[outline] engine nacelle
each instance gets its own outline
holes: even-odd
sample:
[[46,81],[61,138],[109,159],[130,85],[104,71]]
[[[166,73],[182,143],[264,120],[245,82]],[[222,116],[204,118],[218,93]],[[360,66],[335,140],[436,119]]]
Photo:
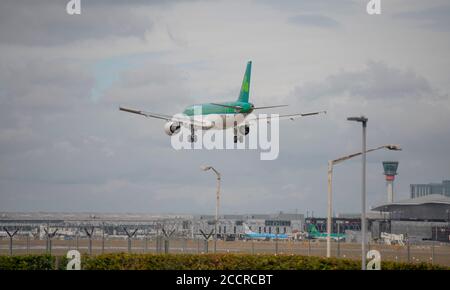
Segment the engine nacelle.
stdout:
[[167,122],[164,126],[164,130],[166,134],[170,136],[179,132],[181,127],[179,123],[175,122]]
[[244,136],[249,134],[250,130],[250,126],[248,125],[241,125],[243,126],[239,126],[239,132],[241,135],[245,135]]

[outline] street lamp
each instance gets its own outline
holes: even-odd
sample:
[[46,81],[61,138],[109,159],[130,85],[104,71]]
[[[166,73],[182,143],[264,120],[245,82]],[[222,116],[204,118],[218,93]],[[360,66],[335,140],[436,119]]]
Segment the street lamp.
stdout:
[[217,227],[219,211],[220,193],[220,187],[221,175],[215,168],[211,166],[204,165],[199,168],[204,171],[212,170],[216,175],[217,182],[216,199],[216,210],[215,214],[214,233],[215,233],[214,251],[216,251],[217,231]]
[[365,256],[366,250],[366,151],[366,131],[368,119],[363,116],[358,117],[348,117],[347,120],[350,121],[360,122],[362,125],[362,170],[361,205],[361,233],[362,237],[361,240],[362,248],[361,246],[362,260],[362,270],[366,270],[366,254]]
[[394,150],[397,151],[402,149],[397,145],[388,144],[360,152],[352,154],[332,160],[328,161],[328,209],[327,232],[327,257],[331,257],[331,237],[332,215],[332,180],[333,166],[344,161],[363,154],[363,152],[366,153],[371,152],[382,149]]

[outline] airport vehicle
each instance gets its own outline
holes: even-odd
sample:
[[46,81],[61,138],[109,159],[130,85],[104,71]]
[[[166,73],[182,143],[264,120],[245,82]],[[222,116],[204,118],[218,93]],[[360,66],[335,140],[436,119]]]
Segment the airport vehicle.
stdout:
[[381,237],[385,243],[385,244],[389,245],[396,244],[403,246],[405,245],[405,238],[403,234],[394,234],[383,232],[381,232]]
[[287,239],[290,237],[286,234],[282,234],[264,233],[257,233],[253,231],[249,228],[247,224],[243,224],[244,228],[244,236],[243,234],[244,239],[254,239],[261,240],[280,239]]
[[[250,123],[260,120],[267,120],[269,123],[272,117],[267,115],[261,116],[251,114],[254,110],[274,108],[288,106],[286,105],[278,105],[255,107],[249,100],[249,92],[252,62],[248,61],[239,95],[236,101],[197,104],[189,106],[182,112],[173,116],[120,107],[119,110],[140,115],[151,118],[160,119],[166,121],[164,128],[165,133],[170,136],[178,133],[182,126],[190,129],[190,134],[188,137],[188,142],[196,142],[197,138],[195,134],[196,129],[207,130],[211,129],[224,130],[230,128],[234,128],[234,143],[243,142],[243,136],[247,135],[250,131]],[[293,120],[297,118],[326,113],[326,111],[289,114],[279,116],[280,119],[288,119]]]
[[[321,239],[325,240],[327,237],[327,233],[323,233],[319,231],[318,231],[317,227],[313,224],[308,224],[308,238],[313,239]],[[331,233],[331,239],[336,240],[336,241],[339,240],[345,239],[345,234],[337,233]]]

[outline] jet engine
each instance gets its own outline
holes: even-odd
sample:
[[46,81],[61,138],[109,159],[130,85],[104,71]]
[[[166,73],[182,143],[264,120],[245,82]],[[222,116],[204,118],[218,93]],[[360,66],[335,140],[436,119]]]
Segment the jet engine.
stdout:
[[181,127],[179,123],[175,122],[167,122],[164,126],[164,130],[166,134],[170,136],[179,132]]

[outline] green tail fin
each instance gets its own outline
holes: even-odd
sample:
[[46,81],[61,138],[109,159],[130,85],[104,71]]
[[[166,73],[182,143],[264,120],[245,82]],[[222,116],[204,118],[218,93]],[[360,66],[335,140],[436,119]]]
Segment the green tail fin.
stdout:
[[242,102],[248,102],[249,98],[250,79],[251,75],[251,67],[252,63],[250,60],[247,64],[247,65],[241,88],[239,96],[237,101]]
[[318,233],[318,231],[315,225],[313,224],[309,224],[309,232],[312,233]]

